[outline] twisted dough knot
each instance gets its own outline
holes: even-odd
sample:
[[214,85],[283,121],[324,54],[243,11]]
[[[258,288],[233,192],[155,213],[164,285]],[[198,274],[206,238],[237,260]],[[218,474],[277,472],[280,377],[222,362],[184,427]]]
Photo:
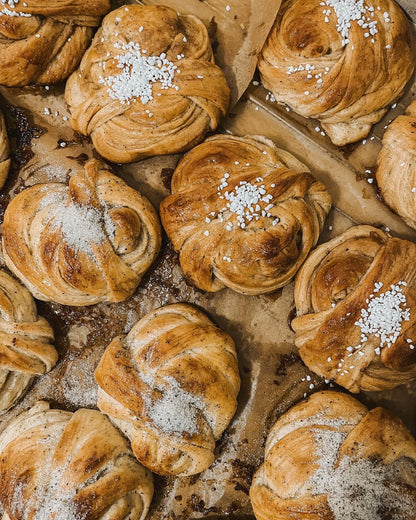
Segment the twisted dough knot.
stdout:
[[0,83],[9,86],[22,86],[34,83],[45,84],[55,83],[64,80],[74,71],[92,38],[95,27],[99,26],[101,18],[110,10],[109,0],[91,0],[87,2],[80,0],[15,0],[13,9],[9,2],[0,0]]
[[[215,129],[228,108],[230,93],[223,72],[215,64],[206,28],[200,20],[193,16],[179,16],[169,7],[128,5],[128,9],[120,8],[106,16],[89,49],[82,60],[79,70],[72,75],[67,83],[65,95],[71,113],[70,126],[84,135],[90,135],[95,147],[102,156],[114,162],[131,162],[148,156],[168,154],[188,150],[201,141],[207,131]],[[155,79],[158,67],[165,67],[164,78]],[[156,56],[165,61],[156,67],[150,64]]]
[[257,520],[363,520],[389,518],[412,520],[416,509],[416,442],[401,420],[382,408],[376,408],[370,411],[351,396],[331,391],[314,393],[309,399],[293,407],[277,421],[270,431],[265,448],[265,460],[254,476],[250,495]]
[[35,303],[29,292],[5,271],[0,270],[0,412],[7,410],[24,394],[35,376],[49,372],[57,362],[58,355],[51,343],[54,339],[53,331],[45,319],[38,316]]
[[295,301],[298,317],[293,320],[292,326],[296,334],[296,344],[303,360],[310,369],[322,376],[332,379],[352,392],[388,389],[405,383],[416,377],[416,327],[416,268],[414,260],[416,256],[416,245],[411,242],[389,236],[381,230],[368,226],[356,226],[327,243],[320,246],[312,253],[299,272],[295,284]]
[[131,440],[133,452],[143,464],[154,472],[165,475],[192,475],[205,470],[213,463],[215,443],[228,425],[236,410],[236,400],[240,384],[235,346],[230,336],[216,327],[203,313],[186,304],[176,304],[161,308],[149,314],[137,323],[126,337],[115,338],[105,352],[95,372],[95,377],[99,386],[98,405]]
[[218,291],[226,286],[244,294],[259,294],[271,292],[288,283],[305,260],[310,250],[316,243],[331,205],[331,198],[323,184],[315,180],[306,167],[287,152],[279,149],[269,140],[259,137],[214,136],[190,152],[179,162],[172,179],[172,195],[163,201],[160,207],[162,223],[176,251],[180,251],[180,263],[185,274],[200,289],[208,291]]
[[6,209],[3,228],[3,249],[7,265],[23,282],[38,299],[70,305],[89,305],[105,301],[115,302],[124,300],[133,294],[144,273],[149,267],[159,251],[161,237],[160,226],[157,215],[148,200],[107,170],[101,168],[97,161],[93,160],[86,163],[85,168],[74,174],[67,185],[59,183],[39,184],[26,189],[13,199]]
[[416,175],[416,102],[413,102],[407,109],[404,115],[397,117],[389,126],[383,137],[382,146],[377,159],[378,168],[376,174],[377,182],[384,200],[396,213],[400,215],[409,226],[416,229],[416,201],[415,197]]
[[10,152],[9,141],[5,122],[4,117],[2,112],[0,110],[0,190],[4,185],[9,171],[10,165]]
[[[351,21],[347,39],[336,29],[341,23],[337,18],[335,8],[326,5],[320,0],[287,0],[266,42],[259,60],[259,68],[264,86],[272,91],[277,101],[285,103],[302,116],[319,119],[332,141],[337,145],[344,145],[358,140],[366,136],[375,122],[379,121],[393,101],[399,97],[412,74],[415,66],[415,58],[411,28],[406,16],[394,0],[366,0],[361,20]],[[341,5],[337,9],[346,9],[340,17],[347,17],[348,8]],[[357,2],[354,10],[359,10]]]
[[74,413],[50,409],[48,403],[38,401],[33,408],[21,414],[10,423],[0,436],[0,499],[5,511],[12,520],[60,519],[93,520],[122,520],[126,518],[134,520],[144,520],[150,505],[153,493],[152,475],[136,461],[126,441],[105,416],[98,411],[81,409]]

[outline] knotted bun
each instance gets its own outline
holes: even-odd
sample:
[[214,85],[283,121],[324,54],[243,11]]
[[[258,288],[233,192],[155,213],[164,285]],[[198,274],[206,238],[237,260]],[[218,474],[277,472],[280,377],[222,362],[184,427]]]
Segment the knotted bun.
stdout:
[[368,0],[364,2],[323,2],[319,0],[286,0],[262,51],[258,64],[262,80],[266,88],[272,91],[277,101],[285,103],[302,116],[320,120],[323,128],[336,145],[344,145],[364,138],[369,132],[373,124],[381,119],[391,103],[399,97],[413,72],[416,61],[411,26],[405,14],[394,0]]
[[331,198],[324,185],[316,180],[304,165],[290,154],[277,148],[273,142],[261,137],[240,137],[220,135],[210,138],[187,154],[179,163],[172,178],[172,194],[163,201],[160,207],[162,223],[175,249],[179,253],[181,266],[186,276],[200,289],[215,292],[227,287],[244,294],[256,294],[269,293],[289,283],[318,239],[331,205]]
[[110,0],[91,0],[87,2],[79,0],[19,0],[12,2],[0,0],[0,84],[11,86],[23,86],[35,83],[44,84],[56,83],[67,78],[78,65],[93,36],[94,29],[100,25],[101,18],[110,10]]
[[75,130],[91,137],[95,147],[102,156],[113,162],[132,162],[149,156],[169,154],[188,150],[201,141],[207,132],[215,129],[228,108],[230,92],[221,69],[215,65],[207,30],[202,22],[194,16],[177,14],[173,9],[161,6],[148,6],[130,5],[113,11],[106,16],[79,68],[68,80],[65,95],[71,114],[70,123]]
[[70,305],[89,305],[105,301],[116,302],[124,300],[133,294],[145,272],[158,254],[161,238],[160,226],[156,212],[146,198],[130,187],[95,160],[91,160],[70,178],[69,185],[61,183],[38,184],[26,189],[15,197],[6,209],[3,227],[3,250],[7,265],[23,282],[38,299]]
[[235,347],[230,336],[218,328],[200,311],[186,304],[176,304],[160,308],[141,319],[126,337],[115,338],[105,352],[95,372],[95,377],[99,386],[98,405],[124,432],[131,441],[133,452],[141,463],[156,473],[167,475],[191,475],[205,470],[213,463],[215,443],[220,437],[235,413],[240,382]]

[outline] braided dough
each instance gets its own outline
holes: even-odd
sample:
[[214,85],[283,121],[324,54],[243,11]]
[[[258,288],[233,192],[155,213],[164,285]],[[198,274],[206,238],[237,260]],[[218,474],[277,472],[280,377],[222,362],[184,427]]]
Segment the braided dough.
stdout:
[[399,520],[413,520],[416,509],[416,442],[401,420],[382,408],[368,409],[350,396],[332,391],[315,393],[307,400],[293,407],[279,419],[271,429],[265,446],[265,462],[254,475],[250,495],[257,520],[379,520],[390,518]]
[[97,161],[91,160],[70,178],[69,185],[58,183],[39,184],[26,189],[15,197],[6,209],[3,228],[3,249],[7,265],[38,299],[70,305],[89,305],[104,301],[115,302],[124,300],[133,294],[143,275],[158,254],[161,238],[160,226],[157,215],[148,200],[100,165]]
[[0,110],[0,189],[4,186],[10,167],[10,154],[9,141],[5,122],[4,117],[2,112]]
[[404,114],[396,118],[389,126],[383,137],[382,146],[377,159],[378,168],[376,174],[377,182],[383,199],[396,213],[400,215],[409,226],[416,229],[416,102],[412,102]]
[[105,416],[98,411],[81,409],[74,413],[49,408],[49,403],[37,402],[33,408],[21,414],[10,423],[0,436],[0,500],[11,520],[45,520],[49,519],[72,520],[144,520],[150,505],[153,493],[152,475],[136,461],[126,441]]
[[372,125],[381,119],[390,104],[400,96],[414,69],[416,61],[410,24],[401,8],[392,0],[368,0],[364,1],[365,13],[361,16],[368,25],[368,20],[375,25],[363,27],[363,22],[351,21],[346,45],[342,46],[344,38],[337,29],[338,20],[334,9],[320,0],[286,0],[262,51],[258,65],[263,83],[274,95],[278,102],[285,103],[302,116],[319,120],[330,138],[336,145],[344,145],[361,139],[369,133]]
[[298,316],[292,322],[292,327],[296,334],[296,344],[303,360],[310,369],[322,376],[332,379],[352,392],[381,390],[391,388],[408,382],[416,376],[416,264],[416,245],[408,241],[391,237],[381,230],[368,226],[356,226],[313,251],[299,272],[295,282],[295,302]]
[[0,84],[11,86],[22,86],[35,83],[44,84],[56,83],[65,79],[74,71],[91,40],[95,28],[99,26],[101,19],[110,9],[110,0],[91,0],[87,2],[79,0],[16,0],[13,8],[8,1],[0,0]]
[[[102,156],[114,162],[132,162],[148,156],[168,154],[188,150],[201,141],[208,130],[214,130],[228,108],[230,93],[223,73],[215,64],[207,31],[202,22],[194,16],[178,15],[169,7],[129,5],[127,9],[120,8],[107,15],[82,61],[79,70],[73,74],[67,83],[65,96],[71,113],[70,123],[75,130],[85,135],[90,135],[95,147]],[[128,56],[132,59],[140,61],[139,71],[129,68],[128,78],[123,80],[122,93],[141,83],[141,91],[147,87],[151,89],[149,94],[138,96],[134,93],[124,101],[111,97],[112,90],[106,83],[123,78],[118,56]],[[177,67],[170,87],[159,80],[153,82],[146,79],[151,71],[144,61],[149,56],[156,56],[169,61],[172,67]],[[140,46],[140,50],[133,50],[133,45]]]
[[214,447],[236,411],[236,400],[240,384],[235,347],[230,336],[216,327],[202,312],[186,304],[176,304],[160,308],[146,316],[136,324],[127,336],[115,338],[105,352],[95,372],[95,377],[99,386],[98,405],[127,436],[131,441],[133,451],[139,461],[154,472],[165,475],[193,475],[206,469],[214,462]]
[[259,294],[272,292],[288,283],[305,260],[310,250],[316,243],[331,205],[331,198],[324,185],[316,181],[305,166],[288,153],[279,149],[270,141],[261,137],[239,137],[219,135],[210,138],[187,154],[179,163],[172,178],[172,195],[163,201],[160,207],[160,213],[163,225],[176,251],[180,252],[180,264],[186,276],[200,289],[215,292],[227,287],[244,294]]
[[45,319],[38,316],[34,300],[28,291],[12,277],[3,270],[0,270],[0,412],[4,412],[15,404],[26,391],[35,376],[38,376],[50,371],[57,362],[58,355],[51,343],[54,339],[53,331]]

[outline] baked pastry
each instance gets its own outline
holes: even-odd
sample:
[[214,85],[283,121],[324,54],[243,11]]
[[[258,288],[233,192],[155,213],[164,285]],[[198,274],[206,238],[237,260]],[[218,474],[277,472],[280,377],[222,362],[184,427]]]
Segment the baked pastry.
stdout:
[[[10,165],[10,154],[9,141],[5,122],[4,117],[2,112],[0,110],[0,190],[4,185],[9,171]],[[1,22],[1,16],[0,19]]]
[[337,145],[344,145],[362,139],[370,132],[371,126],[382,118],[391,103],[401,95],[406,84],[412,75],[416,61],[410,24],[404,13],[394,0],[338,1],[304,0],[285,0],[262,51],[258,64],[263,84],[273,93],[277,101],[286,104],[296,112],[305,117],[318,119],[332,141]]
[[270,141],[261,137],[240,137],[220,135],[210,138],[187,154],[179,163],[173,175],[171,188],[172,194],[161,203],[160,210],[162,223],[176,251],[180,252],[180,264],[186,276],[200,289],[215,292],[227,287],[244,294],[259,294],[272,292],[288,283],[305,260],[310,250],[316,243],[331,205],[331,198],[324,185],[316,180],[310,173],[307,167],[287,152],[279,149]]
[[216,128],[229,105],[230,92],[223,73],[215,64],[207,31],[201,20],[189,15],[178,15],[171,7],[130,5],[116,10],[106,16],[89,49],[83,57],[79,70],[74,73],[67,82],[65,94],[71,115],[70,122],[73,129],[92,138],[93,144],[101,155],[111,161],[121,163],[133,162],[149,156],[169,154],[188,150],[201,141],[207,132]]
[[81,409],[74,413],[50,408],[47,402],[37,402],[31,409],[14,418],[0,435],[0,501],[11,520],[115,520],[144,520],[153,495],[152,475],[135,460],[127,442],[104,415],[95,410]]
[[416,102],[412,102],[404,114],[396,118],[389,126],[383,137],[382,146],[377,158],[377,166],[376,177],[382,198],[390,208],[400,215],[409,226],[416,229]]
[[42,84],[50,84],[64,80],[73,72],[78,65],[93,36],[94,29],[100,25],[101,18],[110,10],[110,0],[91,0],[87,2],[78,0],[0,0],[0,84],[8,86],[22,86],[35,83]]
[[277,421],[270,431],[265,448],[265,460],[254,476],[250,494],[255,515],[258,520],[353,520],[411,520],[415,518],[416,504],[416,442],[401,420],[383,408],[368,409],[352,397],[331,390],[312,394],[309,399],[294,406]]
[[363,225],[354,227],[313,251],[299,272],[295,282],[295,300],[297,316],[292,322],[292,327],[296,334],[296,345],[305,364],[316,373],[341,385],[353,392],[388,389],[408,382],[416,376],[416,273],[415,269],[416,243],[392,237],[379,229]]
[[36,298],[73,306],[89,305],[105,301],[116,302],[124,300],[133,294],[143,275],[158,254],[161,238],[160,226],[157,215],[148,200],[94,160],[89,160],[81,170],[73,174],[68,185],[60,183],[37,184],[19,193],[10,203],[5,212],[3,228],[3,251],[7,265],[16,276],[22,280]]
[[213,463],[215,443],[229,424],[236,410],[240,381],[234,343],[230,336],[218,328],[200,311],[187,304],[174,304],[157,309],[140,320],[125,337],[121,336],[114,339],[105,352],[95,372],[95,377],[98,384],[98,405],[125,434],[131,440],[133,452],[141,463],[156,473],[164,475],[193,475],[206,469]]
[[54,337],[53,331],[45,318],[38,316],[35,303],[29,291],[3,270],[0,270],[0,413],[5,411],[12,407],[27,390],[34,377],[50,371],[57,362],[58,355],[52,344]]

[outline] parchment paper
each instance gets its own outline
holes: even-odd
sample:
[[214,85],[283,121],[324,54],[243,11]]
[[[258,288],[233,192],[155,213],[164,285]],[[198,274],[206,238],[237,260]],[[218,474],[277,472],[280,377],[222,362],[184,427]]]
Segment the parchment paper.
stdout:
[[407,12],[414,22],[416,22],[416,5],[414,0],[398,0],[398,2],[406,12]]

